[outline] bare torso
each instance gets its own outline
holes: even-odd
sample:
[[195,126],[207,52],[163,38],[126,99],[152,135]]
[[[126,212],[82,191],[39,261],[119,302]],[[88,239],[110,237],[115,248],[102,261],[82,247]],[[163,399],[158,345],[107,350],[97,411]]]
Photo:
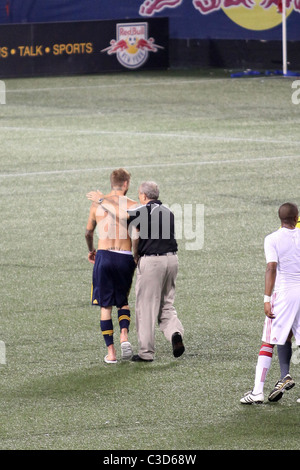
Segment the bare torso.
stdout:
[[132,242],[127,229],[127,218],[119,216],[119,208],[124,213],[126,213],[129,207],[137,203],[125,196],[111,194],[107,196],[109,199],[105,201],[106,207],[107,208],[109,204],[109,210],[105,210],[105,208],[98,204],[95,207],[96,232],[98,237],[98,250],[108,250],[131,251],[132,247]]

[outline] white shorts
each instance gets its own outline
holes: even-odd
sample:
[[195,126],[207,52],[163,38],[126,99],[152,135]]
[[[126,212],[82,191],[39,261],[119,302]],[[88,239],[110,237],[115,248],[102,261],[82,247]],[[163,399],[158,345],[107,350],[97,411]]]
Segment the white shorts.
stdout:
[[291,331],[292,331],[294,337],[297,345],[300,345],[300,294],[299,289],[292,289],[287,292],[283,291],[273,293],[271,300],[272,311],[275,315],[274,320],[266,317],[263,330],[262,341],[271,344],[277,344],[284,345]]

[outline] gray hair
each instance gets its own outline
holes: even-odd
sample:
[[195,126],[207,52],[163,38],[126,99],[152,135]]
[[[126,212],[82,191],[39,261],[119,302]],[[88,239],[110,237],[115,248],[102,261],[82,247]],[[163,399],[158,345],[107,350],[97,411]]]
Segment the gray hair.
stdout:
[[159,196],[159,188],[157,184],[153,181],[144,181],[146,182],[142,182],[139,188],[139,190],[141,194],[145,194],[148,199],[153,200],[157,200]]

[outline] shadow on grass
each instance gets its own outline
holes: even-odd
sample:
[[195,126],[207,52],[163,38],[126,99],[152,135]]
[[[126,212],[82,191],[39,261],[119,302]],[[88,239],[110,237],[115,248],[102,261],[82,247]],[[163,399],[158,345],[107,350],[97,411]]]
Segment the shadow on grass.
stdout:
[[157,375],[169,373],[176,369],[180,363],[174,360],[173,361],[162,363],[163,362],[144,363],[120,362],[116,364],[105,364],[95,365],[55,375],[41,376],[33,379],[19,390],[15,389],[13,394],[20,395],[24,398],[29,397],[32,399],[57,398],[61,399],[73,395],[82,395],[95,393],[104,394],[107,398],[111,394],[115,394],[116,390],[122,390],[143,389],[153,375]]

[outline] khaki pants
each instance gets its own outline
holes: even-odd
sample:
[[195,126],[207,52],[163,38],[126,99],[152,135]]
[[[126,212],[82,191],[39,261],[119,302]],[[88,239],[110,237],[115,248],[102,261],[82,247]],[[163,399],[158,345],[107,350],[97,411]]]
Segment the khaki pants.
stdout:
[[175,297],[175,283],[178,271],[178,259],[177,255],[171,255],[169,256],[146,256],[140,258],[137,269],[136,286],[136,326],[139,344],[139,356],[144,359],[153,359],[155,348],[155,326],[157,320],[161,331],[165,336],[167,340],[171,342],[173,333],[178,332],[183,336],[183,328],[173,304]]

